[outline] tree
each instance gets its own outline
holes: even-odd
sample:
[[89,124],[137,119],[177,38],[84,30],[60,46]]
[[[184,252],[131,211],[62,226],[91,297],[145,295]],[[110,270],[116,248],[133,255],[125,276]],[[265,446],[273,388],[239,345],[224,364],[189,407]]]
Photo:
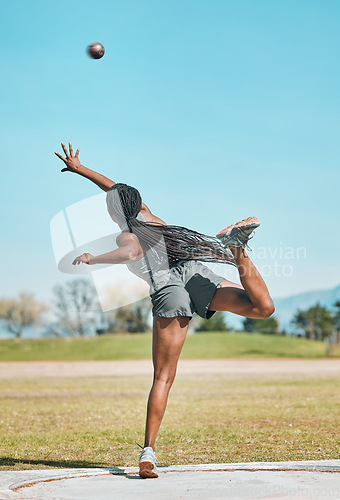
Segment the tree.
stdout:
[[14,334],[16,338],[20,338],[24,329],[35,324],[40,324],[42,315],[49,309],[46,305],[38,302],[34,299],[32,294],[26,293],[21,293],[18,299],[6,299],[0,300],[0,317],[4,323],[7,329],[10,333]]
[[129,305],[119,308],[107,318],[109,325],[107,331],[109,333],[119,333],[123,332],[136,333],[143,333],[151,330],[148,321],[151,308],[151,303],[148,297]]
[[85,279],[76,279],[69,282],[64,285],[56,285],[53,289],[53,293],[55,297],[54,303],[57,321],[52,327],[52,331],[58,331],[73,336],[83,336],[94,330],[95,316],[99,311],[99,307],[94,286]]
[[311,336],[316,339],[323,340],[331,336],[333,332],[334,328],[334,320],[330,311],[318,303],[313,307],[308,310],[309,321],[310,319]]
[[252,333],[274,334],[278,334],[278,321],[273,317],[269,317],[271,318],[261,319],[245,318],[243,321],[243,326],[245,331]]
[[217,311],[209,320],[203,319],[201,321],[194,331],[199,332],[219,332],[228,331],[228,327],[225,321],[224,313],[220,311]]
[[243,321],[243,327],[244,331],[251,333],[255,332],[253,320],[252,318],[245,318]]
[[335,309],[336,308],[334,316],[334,321],[336,333],[336,342],[339,343],[340,343],[340,301],[337,301],[334,305]]
[[316,305],[306,310],[298,310],[292,321],[296,328],[301,328],[305,333],[306,338],[323,340],[331,336],[333,332],[335,323],[334,318],[329,310],[317,303]]
[[308,316],[306,311],[301,311],[303,310],[298,309],[295,314],[291,322],[295,327],[297,329],[302,329],[304,333],[306,338],[309,338],[310,334],[310,329]]

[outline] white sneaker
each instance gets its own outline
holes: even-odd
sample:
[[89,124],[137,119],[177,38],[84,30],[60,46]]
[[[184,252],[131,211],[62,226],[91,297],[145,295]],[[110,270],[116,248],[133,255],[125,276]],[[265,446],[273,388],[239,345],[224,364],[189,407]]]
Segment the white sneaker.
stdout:
[[139,467],[139,476],[143,478],[157,478],[158,476],[156,464],[157,460],[154,452],[151,446],[143,448],[140,456]]
[[233,246],[246,248],[248,247],[247,243],[251,236],[251,234],[260,224],[259,218],[254,217],[250,217],[243,220],[234,225],[228,227],[219,232],[216,236],[222,243],[226,247]]

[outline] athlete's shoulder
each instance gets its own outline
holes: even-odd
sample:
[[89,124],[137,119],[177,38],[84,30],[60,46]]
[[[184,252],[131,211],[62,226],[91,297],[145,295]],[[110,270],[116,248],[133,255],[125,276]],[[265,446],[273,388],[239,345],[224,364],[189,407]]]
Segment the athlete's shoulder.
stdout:
[[132,243],[134,244],[139,241],[138,240],[137,236],[135,234],[131,233],[128,231],[123,231],[122,233],[117,236],[116,241],[119,247],[120,246],[124,246]]
[[142,204],[141,213],[145,219],[146,222],[149,223],[154,223],[166,225],[166,223],[161,219],[152,213],[150,209],[143,203]]

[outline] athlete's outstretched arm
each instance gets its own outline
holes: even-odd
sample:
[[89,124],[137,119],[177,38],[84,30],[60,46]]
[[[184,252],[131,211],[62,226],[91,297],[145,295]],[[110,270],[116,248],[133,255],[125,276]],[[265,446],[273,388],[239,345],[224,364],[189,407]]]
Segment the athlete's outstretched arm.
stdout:
[[127,232],[119,235],[116,240],[119,248],[107,253],[96,256],[94,256],[88,253],[85,253],[75,259],[72,264],[77,265],[84,263],[89,265],[100,264],[126,264],[135,261],[143,256],[143,251],[138,239],[134,234],[128,233]]
[[80,161],[78,157],[79,153],[79,148],[74,156],[71,143],[69,143],[69,153],[63,143],[60,143],[67,158],[65,158],[55,151],[56,156],[58,156],[65,164],[67,166],[60,171],[64,172],[68,171],[76,173],[92,181],[93,182],[104,191],[107,192],[111,186],[115,184],[113,181],[98,173],[89,169],[80,163]]
[[90,265],[99,264],[126,264],[135,260],[135,255],[132,253],[126,252],[125,249],[119,248],[107,253],[96,256],[94,256],[89,253],[85,253],[77,257],[71,264],[75,265],[82,263]]
[[[69,153],[63,143],[61,143],[64,152],[66,157],[65,158],[61,155],[55,151],[55,155],[59,157],[64,163],[67,166],[60,171],[64,172],[68,171],[76,173],[92,181],[93,182],[104,191],[106,192],[116,183],[101,174],[89,169],[80,163],[80,161],[78,157],[79,153],[79,149],[78,148],[74,156],[71,143],[69,143]],[[153,222],[162,224],[166,223],[160,219],[156,216],[152,214],[149,208],[143,203],[142,204],[141,210],[148,214],[148,222]]]

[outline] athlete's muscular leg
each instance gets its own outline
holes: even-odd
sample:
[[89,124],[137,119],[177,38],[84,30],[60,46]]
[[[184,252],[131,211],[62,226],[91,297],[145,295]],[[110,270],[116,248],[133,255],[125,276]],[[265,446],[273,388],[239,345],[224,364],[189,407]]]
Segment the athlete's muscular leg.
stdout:
[[243,316],[251,318],[267,318],[272,315],[275,309],[274,305],[267,288],[260,274],[242,247],[229,247],[233,254],[239,271],[242,286],[231,282],[225,279],[217,289],[209,307],[210,310],[221,311],[228,311]]
[[156,438],[166,407],[169,391],[175,378],[178,360],[185,340],[190,317],[177,317],[169,318],[155,317],[153,327],[153,352],[154,378],[148,401],[145,437],[144,447],[150,446],[154,448]]

